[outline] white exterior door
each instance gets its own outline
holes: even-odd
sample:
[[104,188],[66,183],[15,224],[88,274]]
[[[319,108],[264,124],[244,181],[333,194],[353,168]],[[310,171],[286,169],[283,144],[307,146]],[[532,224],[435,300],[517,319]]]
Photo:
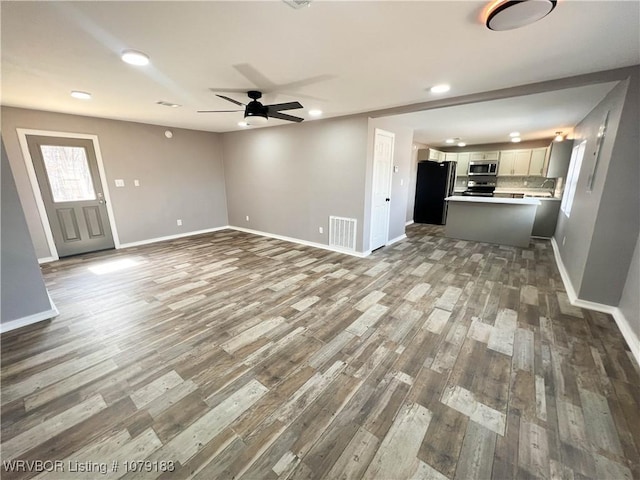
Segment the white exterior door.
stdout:
[[383,246],[387,243],[388,239],[390,208],[391,182],[392,168],[395,134],[376,128],[375,133],[373,167],[373,184],[372,188],[373,192],[372,207],[371,232],[371,242],[370,249],[374,250]]

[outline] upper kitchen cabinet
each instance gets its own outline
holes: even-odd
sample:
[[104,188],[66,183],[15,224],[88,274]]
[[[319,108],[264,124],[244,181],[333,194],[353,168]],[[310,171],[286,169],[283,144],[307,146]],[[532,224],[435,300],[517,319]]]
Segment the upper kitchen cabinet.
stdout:
[[457,154],[457,177],[464,177],[468,176],[468,170],[470,159],[470,152],[462,152]]
[[574,141],[572,140],[566,140],[562,142],[552,142],[549,148],[550,151],[549,156],[547,171],[545,176],[549,178],[566,178],[568,170]]
[[528,176],[545,176],[544,173],[546,163],[547,155],[547,148],[536,148],[531,150],[531,155],[528,172]]
[[444,161],[457,161],[458,159],[458,154],[456,153],[446,152],[444,155]]
[[498,160],[500,152],[496,151],[489,151],[485,152],[474,152],[470,153],[470,161],[496,160]]
[[418,158],[417,156],[418,161],[423,161],[427,160],[434,161],[443,161],[445,157],[445,153],[439,151],[432,148],[426,149],[419,149],[418,152]]
[[530,163],[532,154],[532,150],[528,149],[529,150],[506,150],[500,152],[500,156],[498,170],[498,176],[527,176],[529,173]]

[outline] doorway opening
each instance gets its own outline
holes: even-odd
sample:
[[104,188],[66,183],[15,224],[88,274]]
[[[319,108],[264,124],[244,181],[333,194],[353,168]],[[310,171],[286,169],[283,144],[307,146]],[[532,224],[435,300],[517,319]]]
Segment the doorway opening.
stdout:
[[19,138],[27,170],[50,252],[50,257],[40,258],[40,262],[51,261],[63,257],[119,247],[119,243],[97,137],[90,135],[18,129]]

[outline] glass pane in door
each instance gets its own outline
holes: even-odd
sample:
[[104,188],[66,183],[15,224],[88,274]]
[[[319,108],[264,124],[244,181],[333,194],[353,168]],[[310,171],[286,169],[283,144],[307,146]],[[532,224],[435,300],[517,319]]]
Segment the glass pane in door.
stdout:
[[85,149],[80,147],[41,145],[41,151],[54,202],[61,202],[91,200],[95,201],[96,197]]

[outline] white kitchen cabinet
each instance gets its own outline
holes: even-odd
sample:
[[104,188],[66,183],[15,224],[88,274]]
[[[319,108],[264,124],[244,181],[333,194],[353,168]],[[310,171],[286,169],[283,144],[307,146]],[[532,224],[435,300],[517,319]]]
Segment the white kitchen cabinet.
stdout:
[[547,148],[537,148],[531,150],[531,155],[528,173],[529,176],[544,176],[545,163],[547,156]]
[[471,152],[470,155],[470,161],[475,161],[494,160],[498,160],[500,152],[498,151],[488,151],[486,152]]
[[444,161],[444,153],[439,151],[432,148],[428,148],[426,149],[419,149],[417,159],[419,161],[424,161],[428,160],[433,161]]
[[566,140],[562,142],[552,142],[549,148],[549,159],[546,172],[544,172],[546,177],[551,178],[566,178],[573,146],[573,140]]
[[527,176],[529,173],[530,163],[532,152],[530,149],[525,149],[521,150],[509,150],[501,151],[498,170],[498,176]]
[[445,153],[444,154],[444,161],[457,161],[458,157],[458,153],[455,153],[447,152]]
[[457,172],[456,176],[460,177],[464,177],[468,176],[468,169],[470,158],[470,152],[462,152],[457,154],[457,168],[456,172]]

